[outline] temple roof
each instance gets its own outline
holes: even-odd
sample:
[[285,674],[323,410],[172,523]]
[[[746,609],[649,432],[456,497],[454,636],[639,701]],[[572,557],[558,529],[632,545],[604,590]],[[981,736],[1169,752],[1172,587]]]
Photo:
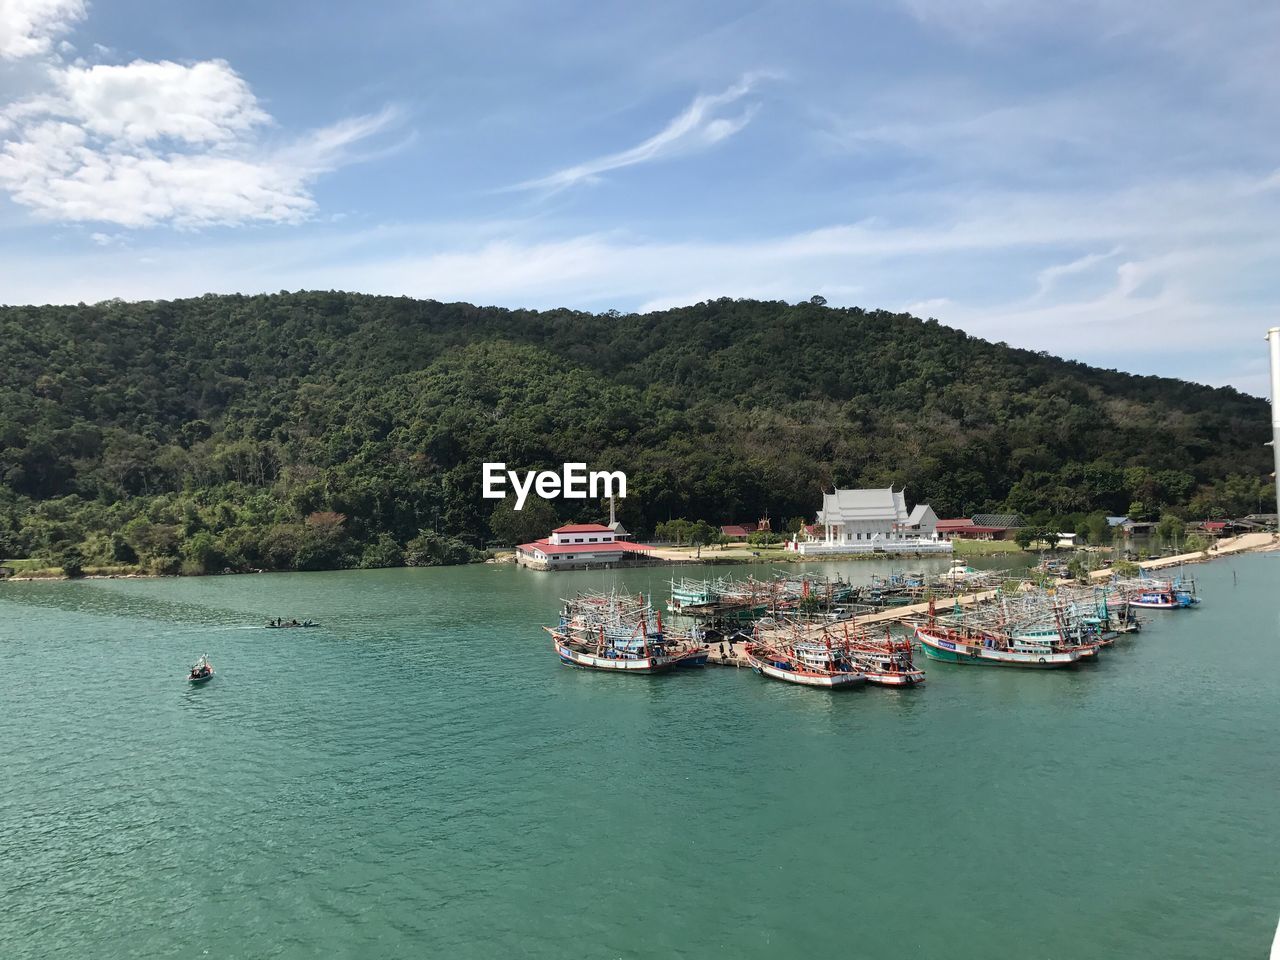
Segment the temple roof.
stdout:
[[906,520],[905,498],[902,491],[895,492],[891,487],[876,489],[838,489],[831,493],[824,494],[822,509],[819,514],[819,523],[842,523],[883,520],[893,522],[902,522]]

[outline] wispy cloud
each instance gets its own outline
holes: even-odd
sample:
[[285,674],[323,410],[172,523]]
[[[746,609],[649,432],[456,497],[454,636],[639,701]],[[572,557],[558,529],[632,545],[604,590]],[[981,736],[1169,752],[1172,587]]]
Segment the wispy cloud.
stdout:
[[740,102],[753,91],[766,74],[749,74],[720,93],[695,97],[688,107],[673,119],[659,132],[631,148],[568,167],[546,176],[515,184],[511,190],[559,190],[595,181],[605,172],[707,149],[729,138],[745,127],[754,116],[759,105],[751,102],[732,115],[726,115],[724,109]]
[[1098,265],[1118,255],[1121,250],[1119,246],[1105,253],[1090,253],[1066,263],[1052,265],[1039,271],[1036,277],[1036,292],[1033,299],[1042,299],[1054,289],[1063,278],[1075,276],[1089,272]]

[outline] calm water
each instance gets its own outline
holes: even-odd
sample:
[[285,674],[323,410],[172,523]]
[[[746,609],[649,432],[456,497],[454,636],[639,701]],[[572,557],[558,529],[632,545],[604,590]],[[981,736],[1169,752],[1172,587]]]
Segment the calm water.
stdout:
[[[503,567],[0,586],[0,958],[206,957],[698,957],[1192,958],[1264,956],[1280,909],[1274,822],[1280,797],[1278,559],[1251,557],[1196,568],[1206,604],[1196,612],[1153,614],[1149,630],[1074,672],[1020,672],[931,664],[924,689],[829,692],[794,688],[722,668],[656,678],[601,676],[560,667],[537,625],[554,619],[558,595],[618,583],[661,592],[662,572],[539,574]],[[271,633],[255,626],[273,615],[317,617],[324,629]],[[186,665],[206,650],[219,671],[208,687],[185,684]],[[866,563],[843,568],[861,580],[877,568]]]

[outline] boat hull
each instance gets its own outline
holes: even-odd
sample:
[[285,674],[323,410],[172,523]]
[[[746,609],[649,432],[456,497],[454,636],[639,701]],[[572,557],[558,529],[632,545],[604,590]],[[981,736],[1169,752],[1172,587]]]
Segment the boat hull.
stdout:
[[749,663],[756,672],[768,678],[805,686],[829,689],[845,688],[865,683],[867,678],[864,674],[855,672],[831,674],[820,674],[779,668],[748,654]]
[[931,635],[923,630],[916,630],[916,636],[926,657],[940,662],[1034,669],[1050,669],[1070,666],[1079,662],[1082,654],[1079,650],[1060,652],[1036,653],[990,649],[975,643],[965,643]]
[[615,673],[637,674],[641,675],[667,672],[683,664],[684,657],[653,657],[613,658],[600,656],[576,650],[558,641],[554,645],[563,664],[575,667]]
[[923,684],[926,680],[924,671],[920,670],[895,673],[889,672],[866,671],[865,676],[868,683],[884,686],[911,686]]

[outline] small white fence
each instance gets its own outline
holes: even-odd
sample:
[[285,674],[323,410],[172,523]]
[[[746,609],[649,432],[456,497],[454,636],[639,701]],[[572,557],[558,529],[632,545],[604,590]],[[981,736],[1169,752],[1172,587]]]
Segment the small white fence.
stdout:
[[900,539],[898,540],[876,540],[847,543],[813,541],[787,544],[787,549],[806,556],[836,555],[881,553],[890,554],[949,554],[953,552],[953,546],[950,541],[925,539]]

